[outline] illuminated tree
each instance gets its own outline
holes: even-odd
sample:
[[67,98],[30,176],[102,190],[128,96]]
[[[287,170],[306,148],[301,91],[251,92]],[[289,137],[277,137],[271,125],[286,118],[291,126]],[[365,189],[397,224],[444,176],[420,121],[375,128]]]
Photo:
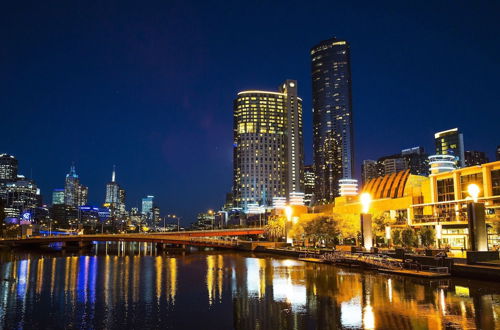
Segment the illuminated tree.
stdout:
[[401,230],[397,229],[393,229],[391,233],[391,236],[392,242],[395,246],[399,246],[402,245]]
[[414,230],[410,227],[408,225],[401,233],[401,240],[403,244],[404,247],[408,247],[407,248],[416,246],[417,242],[417,237]]
[[429,247],[433,245],[435,241],[435,231],[432,227],[428,226],[424,226],[420,231],[420,237],[422,244],[423,245],[428,248]]
[[271,240],[276,241],[281,238],[285,236],[285,228],[286,218],[282,216],[280,216],[274,215],[269,218],[267,223],[265,227],[265,233]]

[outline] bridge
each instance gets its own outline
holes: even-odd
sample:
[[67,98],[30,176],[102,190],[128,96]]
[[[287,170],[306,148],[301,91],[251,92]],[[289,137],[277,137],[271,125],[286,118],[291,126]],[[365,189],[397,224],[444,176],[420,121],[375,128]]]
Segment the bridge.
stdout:
[[6,239],[0,240],[0,245],[7,246],[12,248],[21,247],[35,247],[46,246],[56,243],[61,243],[66,247],[75,247],[82,248],[90,246],[94,241],[107,242],[137,242],[156,243],[158,248],[162,248],[166,245],[196,246],[230,248],[244,248],[250,246],[252,250],[259,245],[269,245],[270,242],[257,242],[238,240],[234,239],[228,240],[220,239],[220,237],[229,237],[253,235],[259,235],[264,233],[264,228],[237,228],[235,229],[223,229],[200,231],[187,231],[156,233],[134,234],[105,234],[83,235],[55,236],[33,237],[26,238]]

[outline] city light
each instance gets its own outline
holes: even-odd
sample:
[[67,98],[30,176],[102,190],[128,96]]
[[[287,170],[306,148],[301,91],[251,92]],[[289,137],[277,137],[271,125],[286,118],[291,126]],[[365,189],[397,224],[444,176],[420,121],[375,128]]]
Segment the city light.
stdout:
[[476,204],[478,202],[478,198],[480,191],[480,189],[478,185],[474,184],[469,184],[467,188],[467,190],[470,196]]
[[368,214],[367,213],[369,212],[369,208],[372,201],[372,196],[368,193],[362,193],[360,196],[360,201],[362,205],[362,213]]
[[286,206],[285,209],[285,213],[287,218],[287,222],[288,221],[290,222],[292,218],[293,212],[293,210],[291,206]]

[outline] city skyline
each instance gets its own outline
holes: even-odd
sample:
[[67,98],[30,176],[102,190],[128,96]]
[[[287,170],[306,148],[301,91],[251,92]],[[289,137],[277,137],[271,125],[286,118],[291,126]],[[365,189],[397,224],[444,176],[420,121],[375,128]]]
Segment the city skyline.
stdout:
[[[368,33],[360,26],[351,30],[341,23],[358,16],[369,18],[370,6],[354,15],[346,5],[336,4],[344,15],[337,24],[325,23],[318,19],[314,28],[305,29],[298,44],[283,42],[276,54],[261,55],[256,49],[235,57],[221,56],[226,42],[233,42],[236,49],[243,49],[248,43],[239,40],[233,32],[223,33],[221,39],[210,45],[203,41],[223,29],[223,23],[203,32],[209,22],[201,19],[191,31],[192,40],[181,40],[165,32],[166,26],[141,25],[156,9],[138,14],[124,32],[118,29],[123,18],[120,12],[108,23],[117,28],[118,46],[105,46],[94,31],[82,32],[76,24],[87,22],[70,8],[66,23],[72,27],[67,31],[57,30],[57,23],[46,24],[35,33],[32,25],[26,23],[28,17],[41,24],[59,13],[41,9],[44,17],[32,17],[34,13],[21,15],[19,9],[6,10],[12,17],[2,20],[13,37],[4,43],[5,55],[3,89],[9,98],[2,98],[0,106],[17,115],[2,134],[1,151],[15,156],[20,162],[20,173],[31,173],[46,201],[50,200],[50,193],[63,184],[61,179],[71,161],[75,161],[80,175],[89,188],[91,204],[102,204],[103,186],[108,180],[111,164],[119,164],[121,182],[131,196],[127,198],[128,207],[137,206],[145,194],[155,195],[162,209],[181,213],[184,219],[194,220],[198,211],[222,205],[225,193],[231,189],[232,154],[232,100],[237,91],[249,88],[272,90],[285,76],[297,79],[304,102],[304,146],[307,165],[312,159],[312,108],[308,50],[322,40],[335,36],[349,41],[352,49],[353,103],[356,149],[355,177],[360,178],[360,164],[363,159],[372,159],[405,148],[420,145],[432,151],[432,133],[458,126],[465,137],[465,149],[485,151],[491,160],[500,139],[494,123],[499,101],[494,88],[499,69],[495,62],[500,46],[488,42],[499,23],[490,19],[494,9],[458,5],[445,13],[451,15],[451,27],[441,23],[437,15],[444,12],[446,5],[436,5],[431,14],[424,5],[413,5],[413,12],[402,6],[395,8],[394,22],[402,25],[402,31],[394,31],[371,17],[366,24],[373,24],[374,29]],[[228,60],[232,67],[245,69],[236,79],[228,69],[205,91],[208,78],[195,82],[199,77],[214,77]],[[271,46],[281,27],[266,37],[264,24],[249,41]],[[469,62],[476,48],[482,49],[481,61],[467,72],[456,69]],[[109,24],[100,16],[106,9],[101,7],[94,12],[84,6],[80,10],[86,15],[95,16],[97,26]],[[30,45],[32,52],[15,43],[18,38],[28,38],[34,32],[39,43]],[[130,47],[142,49],[119,60],[116,55]],[[206,57],[191,55],[183,59],[190,49],[198,46]],[[186,9],[179,3],[163,13],[183,13]],[[97,39],[97,52],[92,56],[83,49],[93,43]],[[178,46],[181,54],[171,54],[162,42]],[[423,16],[426,24],[420,26],[420,20],[404,22],[407,17]],[[431,26],[437,31],[430,36],[419,33]],[[69,52],[61,54],[56,45],[60,40]],[[67,41],[68,34],[76,33],[78,44]],[[284,15],[291,20],[302,13],[293,11]],[[415,124],[407,126],[408,113],[415,116]],[[168,65],[169,61],[179,60],[180,70]],[[390,44],[397,44],[400,52],[393,52]],[[384,42],[371,39],[377,32]],[[469,21],[457,23],[466,13]],[[28,127],[22,135],[18,134],[19,127]],[[209,192],[197,186],[212,187]],[[175,21],[174,26],[182,28],[182,23]],[[60,72],[49,75],[56,67]],[[441,34],[447,35],[447,40],[441,40]],[[471,98],[472,92],[480,96]]]

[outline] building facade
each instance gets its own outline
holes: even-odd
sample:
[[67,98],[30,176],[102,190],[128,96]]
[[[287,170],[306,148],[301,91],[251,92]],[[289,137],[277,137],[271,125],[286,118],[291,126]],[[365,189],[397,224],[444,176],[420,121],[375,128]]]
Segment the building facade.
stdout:
[[52,205],[57,205],[64,204],[65,202],[64,195],[65,197],[65,189],[54,189],[52,195]]
[[70,168],[70,172],[66,176],[65,182],[64,197],[64,204],[70,206],[77,208],[87,204],[88,196],[88,187],[84,186],[85,185],[80,184],[79,177],[76,173],[75,167],[73,164]]
[[351,80],[350,47],[346,41],[333,38],[321,42],[310,50],[311,61],[313,118],[313,152],[316,182],[315,187],[315,203],[322,204],[331,202],[339,193],[339,179],[352,179],[354,172],[354,139],[352,109]]
[[125,196],[125,191],[116,181],[116,170],[114,166],[113,167],[112,176],[111,181],[106,184],[106,192],[105,201],[104,205],[111,210],[111,217],[114,219],[118,218],[122,218],[126,216]]
[[457,159],[457,167],[465,167],[465,155],[464,146],[463,135],[457,128],[453,128],[448,130],[435,133],[435,139],[436,155],[454,155]]
[[0,154],[0,181],[14,181],[17,179],[18,169],[18,163],[17,159],[13,156],[8,154]]
[[312,204],[314,200],[315,176],[314,169],[313,165],[308,165],[304,167],[304,204],[307,206],[313,205]]
[[233,196],[234,206],[245,209],[248,204],[271,205],[273,197],[284,197],[288,199],[292,193],[303,193],[304,182],[303,148],[302,125],[302,101],[297,94],[297,82],[293,80],[286,80],[280,87],[278,92],[260,91],[241,91],[233,102],[234,122],[233,133],[234,139],[233,162]]
[[154,196],[150,195],[146,196],[147,197],[142,198],[141,212],[148,222],[151,222],[152,218],[152,211],[154,200]]
[[485,152],[477,151],[465,151],[465,165],[468,167],[476,165],[479,165],[490,162]]

